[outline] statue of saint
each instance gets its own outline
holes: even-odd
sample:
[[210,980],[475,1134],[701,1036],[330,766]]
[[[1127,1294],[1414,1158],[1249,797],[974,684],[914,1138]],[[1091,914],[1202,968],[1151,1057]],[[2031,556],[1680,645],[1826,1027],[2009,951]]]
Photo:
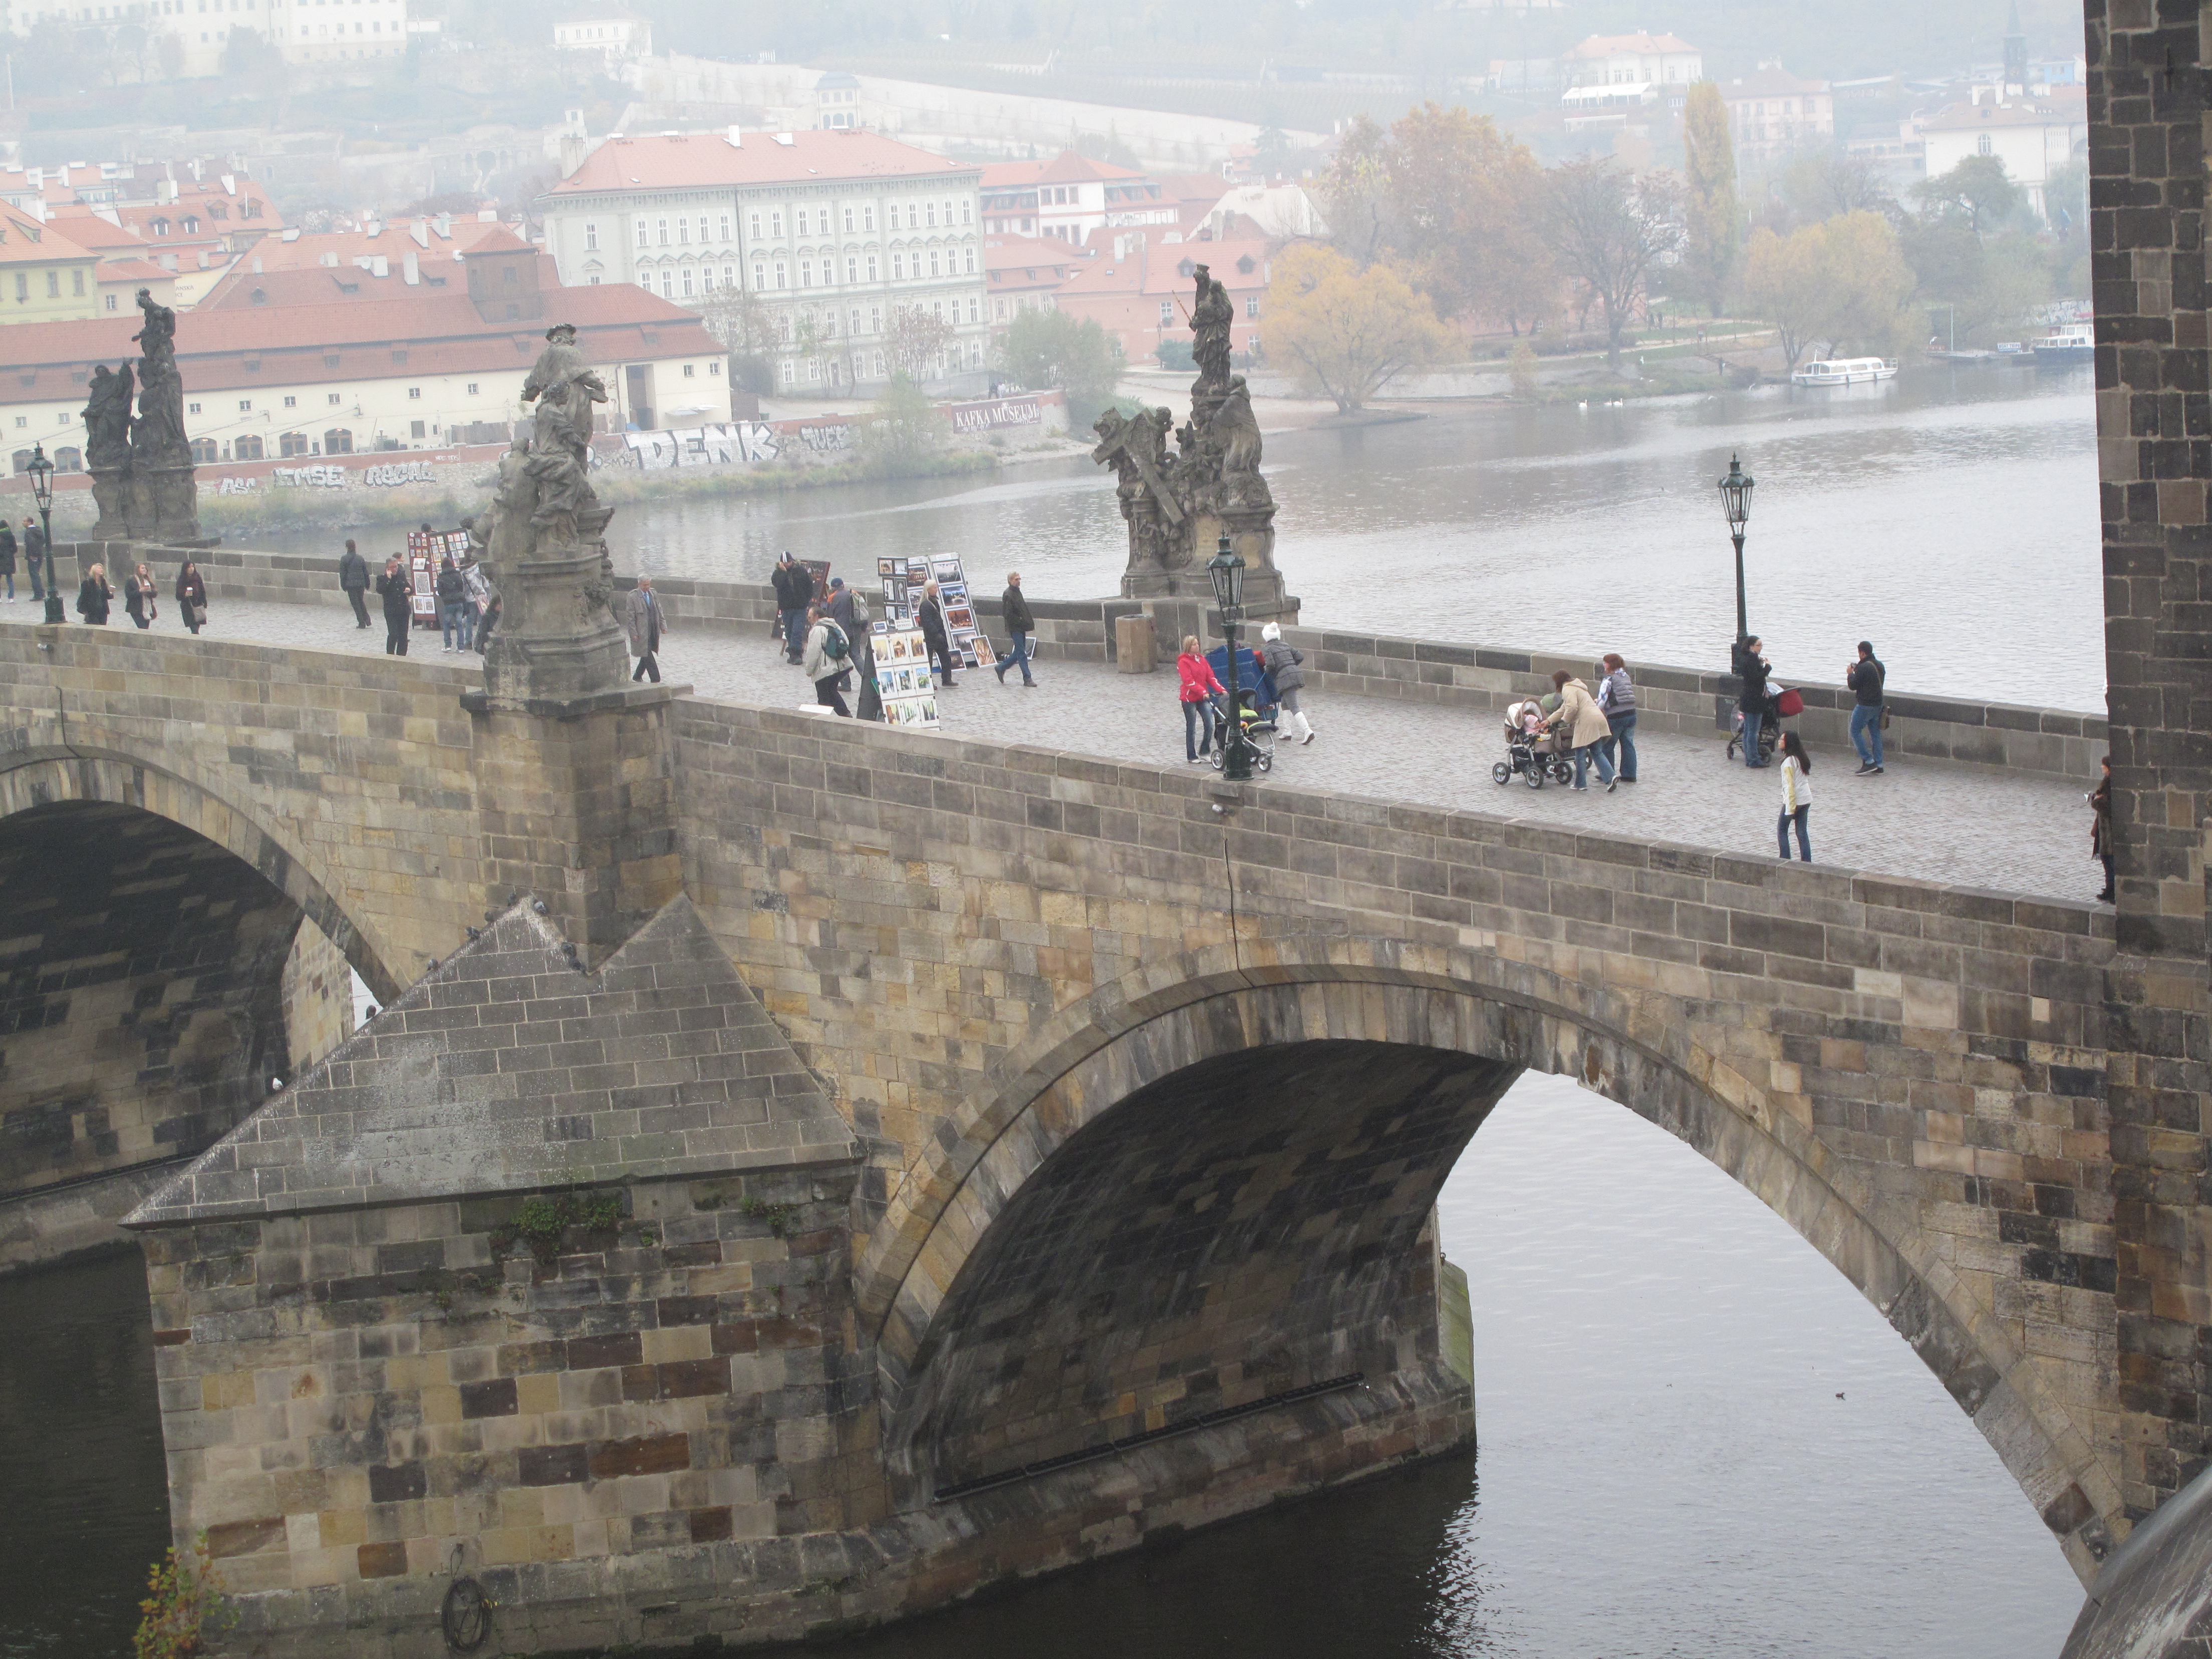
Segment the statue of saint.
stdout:
[[532,522],[560,532],[563,541],[574,538],[576,516],[597,501],[586,481],[590,436],[593,427],[592,405],[609,399],[605,384],[575,347],[575,327],[564,322],[547,330],[547,344],[526,380],[521,398],[537,404],[526,468],[538,491]]
[[183,422],[183,390],[174,356],[175,312],[155,301],[144,288],[135,296],[145,319],[141,331],[131,337],[141,344],[139,415],[130,433],[133,464],[144,468],[191,466],[191,455]]
[[90,382],[88,401],[82,413],[88,435],[87,464],[89,468],[119,467],[128,465],[134,376],[127,362],[118,372],[102,365],[95,368]]
[[1200,371],[1200,380],[1194,391],[1225,388],[1229,380],[1234,307],[1222,283],[1212,277],[1208,266],[1200,264],[1194,273],[1196,291],[1190,319],[1194,334],[1193,356]]

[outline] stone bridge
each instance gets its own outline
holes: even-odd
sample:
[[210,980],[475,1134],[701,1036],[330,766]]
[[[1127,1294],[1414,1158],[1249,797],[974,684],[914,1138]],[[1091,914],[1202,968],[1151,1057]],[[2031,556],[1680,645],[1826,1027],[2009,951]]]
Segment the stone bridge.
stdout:
[[[69,1109],[14,1178],[124,1167],[146,1151],[99,1130],[132,1097],[199,1092],[167,1110],[185,1151],[245,1122],[144,1210],[179,1531],[208,1531],[271,1651],[307,1650],[340,1587],[364,1651],[413,1651],[458,1558],[495,1584],[511,1640],[781,1632],[903,1610],[1439,1448],[1472,1433],[1472,1397],[1439,1344],[1433,1196],[1486,1113],[1522,1068],[1565,1073],[1674,1132],[1759,1195],[1878,1305],[1975,1420],[2084,1575],[2197,1461],[2194,1405],[2167,1332],[2204,1334],[2191,1270],[2166,1273],[2169,1210],[2115,1202],[2202,1177],[2193,1095],[2166,1092],[2157,1127],[2117,1134],[2115,1090],[2167,1064],[2142,991],[2178,999],[2197,966],[2116,951],[2112,918],[2089,907],[1604,837],[645,691],[555,716],[465,712],[460,670],[155,635],[0,629],[11,727],[0,733],[0,835],[43,907],[15,945],[0,1085],[10,1127]],[[394,1006],[272,1100],[265,1057],[288,1052],[282,967],[307,924]],[[154,1065],[191,1000],[219,1006],[233,1048],[204,1037],[193,1077]],[[612,1194],[599,1228],[529,1231],[528,1194]],[[710,1006],[750,1034],[718,1060],[685,1035]],[[696,966],[688,994],[639,977],[667,949]],[[405,1164],[423,1133],[459,1148]]]

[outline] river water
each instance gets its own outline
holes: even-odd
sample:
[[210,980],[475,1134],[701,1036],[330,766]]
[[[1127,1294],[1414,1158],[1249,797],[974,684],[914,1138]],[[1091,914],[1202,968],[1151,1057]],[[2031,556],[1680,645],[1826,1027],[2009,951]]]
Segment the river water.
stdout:
[[[2056,1654],[2081,1595],[2058,1548],[1970,1421],[1850,1285],[1750,1194],[1667,1133],[1564,1079],[1531,1075],[1515,1086],[1455,1168],[1440,1203],[1447,1253],[1470,1274],[1480,1451],[1026,1589],[1019,1594],[826,1650],[839,1659],[2032,1659]],[[0,1656],[92,1656],[125,1653],[146,1564],[162,1546],[166,1510],[142,1273],[134,1258],[0,1284]]]
[[[1474,1318],[1480,1451],[830,1650],[842,1659],[1120,1659],[1672,1658],[1675,1656],[2018,1659],[2056,1653],[2080,1598],[2060,1552],[1972,1424],[1851,1286],[1752,1196],[1660,1130],[1559,1079],[1517,1084],[1454,1171],[1440,1204],[1448,1254],[1468,1270]],[[1625,409],[1444,411],[1413,423],[1271,439],[1284,564],[1313,622],[1685,661],[1711,659],[1733,629],[1729,553],[1711,486],[1733,443],[1759,480],[1749,548],[1753,617],[1784,677],[1832,678],[1862,632],[1875,637],[1900,688],[2102,708],[2093,415],[2085,378],[1923,371],[1877,397],[1817,403],[1775,392]],[[143,1276],[134,1257],[0,1285],[0,1656],[121,1655],[167,1519]],[[984,486],[878,486],[624,510],[615,520],[622,562],[658,574],[761,579],[781,546],[865,569],[878,554],[960,550],[985,571],[1004,556],[1040,596],[1111,592],[1122,562],[1113,495],[1087,463],[1049,464]]]
[[[1424,418],[1395,425],[1286,431],[1267,438],[1265,467],[1279,503],[1277,556],[1310,623],[1492,645],[1622,654],[1635,661],[1725,669],[1735,626],[1732,555],[1714,485],[1735,452],[1757,481],[1746,558],[1749,619],[1783,682],[1838,682],[1858,639],[1872,638],[1899,690],[2104,711],[2102,596],[2091,374],[1927,367],[1879,388],[1804,392],[1779,388],[1588,408],[1431,404]],[[1127,541],[1108,471],[1077,456],[1012,467],[991,480],[915,481],[622,507],[609,538],[620,568],[656,575],[764,581],[783,548],[872,580],[876,557],[961,552],[979,589],[996,592],[1005,569],[1021,568],[1030,599],[1092,599],[1117,592]],[[258,545],[336,556],[329,534],[258,533]],[[397,547],[393,528],[364,530],[364,552]]]

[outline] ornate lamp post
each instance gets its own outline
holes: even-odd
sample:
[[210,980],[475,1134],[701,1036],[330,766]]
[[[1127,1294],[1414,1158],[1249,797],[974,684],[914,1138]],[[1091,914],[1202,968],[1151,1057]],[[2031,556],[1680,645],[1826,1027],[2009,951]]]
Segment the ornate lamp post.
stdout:
[[62,624],[65,619],[64,605],[56,583],[51,526],[52,480],[55,469],[52,461],[44,455],[42,443],[34,444],[34,454],[27,467],[41,521],[46,590],[46,622],[50,624]]
[[1743,548],[1754,479],[1741,471],[1739,459],[1732,454],[1729,472],[1717,483],[1735,549],[1737,627],[1735,657],[1740,659],[1743,643],[1748,639]]
[[1231,551],[1229,536],[1220,535],[1216,555],[1206,566],[1222,620],[1223,632],[1227,648],[1230,711],[1228,727],[1222,738],[1224,777],[1230,781],[1249,781],[1252,776],[1249,749],[1243,734],[1241,679],[1237,662],[1238,626],[1242,620],[1241,599],[1246,566],[1243,558]]

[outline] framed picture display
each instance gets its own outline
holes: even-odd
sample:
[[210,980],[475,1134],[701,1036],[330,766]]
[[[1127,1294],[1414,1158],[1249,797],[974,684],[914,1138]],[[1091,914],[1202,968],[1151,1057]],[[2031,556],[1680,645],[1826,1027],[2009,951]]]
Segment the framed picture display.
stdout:
[[939,728],[933,677],[929,665],[927,647],[917,625],[904,621],[890,623],[878,653],[878,683],[886,724],[902,727]]

